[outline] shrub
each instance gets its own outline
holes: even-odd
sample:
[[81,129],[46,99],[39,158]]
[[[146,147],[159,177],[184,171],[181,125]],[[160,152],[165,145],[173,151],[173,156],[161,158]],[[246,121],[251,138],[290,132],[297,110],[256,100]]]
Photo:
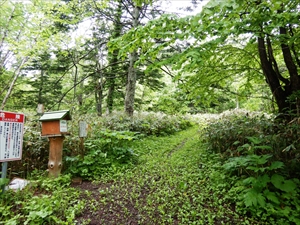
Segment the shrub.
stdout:
[[236,203],[236,210],[246,213],[250,212],[254,217],[258,217],[262,220],[279,221],[283,224],[300,223],[300,214],[293,212],[298,211],[299,205],[299,176],[299,151],[300,147],[299,138],[300,128],[297,118],[288,124],[278,123],[273,118],[263,115],[241,112],[243,113],[224,114],[218,119],[211,122],[206,128],[204,132],[204,137],[209,150],[222,155],[224,164],[223,167],[228,176],[231,176],[231,188],[228,193],[228,199],[234,199]]
[[[193,125],[189,119],[183,116],[173,116],[160,113],[135,113],[132,118],[127,116],[122,112],[115,112],[110,115],[100,117],[95,114],[91,114],[79,115],[73,112],[72,120],[68,122],[68,129],[71,135],[67,136],[64,141],[64,151],[63,155],[66,162],[63,169],[69,171],[68,166],[72,165],[72,171],[75,171],[74,163],[86,156],[86,160],[81,162],[88,162],[87,158],[93,155],[96,151],[101,156],[100,151],[107,154],[105,158],[101,158],[101,163],[107,166],[107,170],[112,169],[109,165],[119,164],[123,160],[122,165],[125,161],[131,163],[131,160],[127,161],[125,159],[132,156],[136,157],[127,146],[122,147],[126,139],[125,136],[132,132],[134,138],[151,135],[162,136],[172,134],[175,132],[185,129]],[[49,153],[49,143],[47,138],[40,136],[41,130],[41,123],[38,121],[40,116],[26,113],[26,119],[23,146],[22,160],[18,161],[9,162],[9,170],[8,177],[11,178],[15,176],[25,178],[29,176],[32,171],[36,169],[41,170],[46,170],[47,168]],[[78,135],[78,123],[82,120],[86,121],[89,125],[89,130],[88,135],[85,139],[85,143],[86,147],[84,151],[81,147],[81,141]],[[103,146],[106,139],[119,142],[111,150],[112,145],[106,143],[104,151]],[[108,136],[117,131],[116,137],[124,136],[124,140],[121,141],[116,138]],[[105,170],[103,165],[101,170]],[[110,155],[113,152],[114,156]],[[110,157],[108,162],[108,157]]]
[[127,116],[122,112],[114,112],[113,114],[100,118],[100,122],[101,126],[109,129],[118,131],[123,130],[128,130],[134,132],[138,132],[147,136],[150,135],[162,136],[172,134],[175,132],[186,129],[192,125],[191,121],[187,118],[183,116],[173,116],[162,113],[151,113],[143,112],[137,113],[131,118]]
[[69,187],[70,183],[70,176],[65,175],[55,179],[51,179],[44,177],[38,176],[36,180],[31,180],[31,183],[24,190],[15,192],[11,190],[6,191],[4,195],[0,195],[0,224],[75,224],[75,217],[82,212],[85,207],[85,200],[79,200],[79,196],[80,192],[74,188]]
[[135,133],[127,131],[114,131],[106,130],[104,131],[100,131],[93,135],[93,139],[87,140],[84,145],[85,147],[85,153],[80,155],[68,156],[65,157],[66,165],[66,172],[72,174],[72,176],[79,176],[85,179],[93,180],[98,178],[106,174],[111,172],[113,174],[120,171],[125,168],[129,165],[135,162],[135,158],[138,156],[134,152],[130,147],[130,142],[137,138]]

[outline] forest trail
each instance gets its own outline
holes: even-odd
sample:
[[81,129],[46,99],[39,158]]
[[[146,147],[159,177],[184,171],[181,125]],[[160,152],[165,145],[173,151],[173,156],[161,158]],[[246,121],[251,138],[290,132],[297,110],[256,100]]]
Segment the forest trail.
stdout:
[[134,144],[133,149],[143,149],[139,153],[140,157],[139,164],[125,173],[119,173],[114,180],[93,182],[84,182],[76,187],[82,190],[82,196],[87,202],[85,210],[77,220],[77,224],[145,224],[212,224],[231,223],[234,219],[231,213],[231,209],[214,203],[217,199],[217,195],[213,194],[209,183],[215,171],[214,167],[217,165],[213,158],[210,158],[199,138],[199,128],[195,126],[185,131],[180,132],[174,135],[163,137],[151,137],[138,141]]

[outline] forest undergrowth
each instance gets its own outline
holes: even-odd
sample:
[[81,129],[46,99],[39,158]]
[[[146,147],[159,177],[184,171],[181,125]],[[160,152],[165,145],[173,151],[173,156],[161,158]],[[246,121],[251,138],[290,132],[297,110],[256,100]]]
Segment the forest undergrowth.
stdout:
[[[27,177],[31,182],[24,190],[15,192],[9,190],[0,196],[0,224],[145,224],[295,224],[299,224],[299,210],[298,149],[299,145],[297,135],[300,129],[297,120],[287,124],[275,124],[269,116],[237,112],[205,118],[195,117],[191,123],[185,118],[173,118],[161,116],[159,122],[153,115],[129,120],[119,115],[95,123],[94,131],[85,142],[85,153],[77,151],[75,136],[68,138],[66,146],[74,151],[70,152],[66,148],[64,158],[65,168],[62,175],[56,179],[48,179],[44,170],[33,169]],[[43,142],[33,142],[31,130],[25,140],[27,154],[33,154],[30,149],[35,145],[45,146]],[[98,125],[108,124],[110,129],[97,129]],[[84,181],[79,184],[71,181],[78,176]],[[127,129],[122,131],[122,124],[126,124]]]
[[209,153],[204,149],[199,136],[201,133],[197,125],[189,129],[167,137],[152,137],[135,142],[133,148],[138,149],[138,154],[141,154],[138,165],[135,168],[118,175],[111,180],[109,178],[106,182],[100,181],[96,181],[77,186],[80,191],[86,187],[89,191],[83,193],[84,198],[90,202],[78,219],[80,225],[84,221],[88,224],[252,224],[257,224],[258,222],[246,216],[241,216],[235,212],[234,206],[230,204],[226,198],[227,186],[222,182],[226,179],[222,173],[222,166],[218,155]]

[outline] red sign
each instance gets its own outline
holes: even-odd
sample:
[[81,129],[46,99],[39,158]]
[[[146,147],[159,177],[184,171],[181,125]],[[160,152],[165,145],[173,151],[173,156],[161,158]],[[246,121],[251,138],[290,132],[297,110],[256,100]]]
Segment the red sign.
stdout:
[[21,160],[22,156],[23,134],[24,125],[24,121],[25,117],[24,114],[10,112],[0,111],[0,162],[10,161],[17,160]]

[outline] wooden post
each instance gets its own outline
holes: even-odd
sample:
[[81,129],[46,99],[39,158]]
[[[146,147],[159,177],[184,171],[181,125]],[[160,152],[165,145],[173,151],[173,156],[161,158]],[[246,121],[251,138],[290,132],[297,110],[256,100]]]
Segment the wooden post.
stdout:
[[83,158],[85,151],[84,141],[84,137],[80,137],[80,153]]
[[48,163],[49,177],[57,177],[60,175],[62,167],[62,156],[63,144],[64,136],[59,136],[57,137],[49,137],[50,146],[49,153],[49,161]]

